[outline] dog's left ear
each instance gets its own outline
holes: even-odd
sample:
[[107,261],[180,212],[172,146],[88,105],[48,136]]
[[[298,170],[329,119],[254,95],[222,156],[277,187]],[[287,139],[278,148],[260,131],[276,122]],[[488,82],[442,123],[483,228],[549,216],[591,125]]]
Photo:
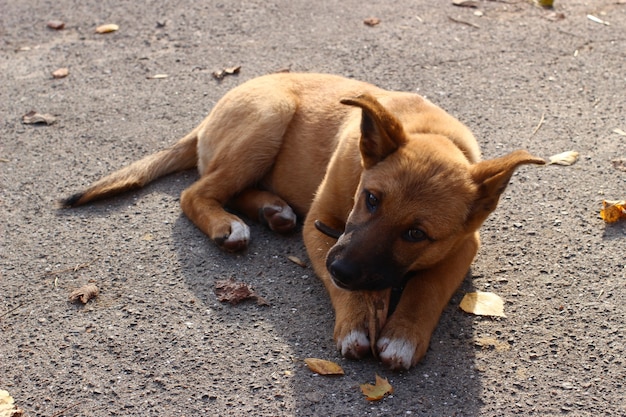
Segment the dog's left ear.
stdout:
[[396,150],[407,141],[403,127],[399,120],[382,106],[372,95],[365,93],[353,98],[342,99],[340,103],[362,108],[360,150],[362,157],[364,169],[371,168]]
[[483,161],[476,164],[471,167],[471,175],[478,188],[477,196],[467,221],[468,229],[477,230],[490,213],[494,211],[498,203],[500,196],[507,186],[510,180],[512,175],[517,167],[524,164],[536,164],[540,165],[545,164],[544,160],[534,156],[524,150],[518,150],[506,155],[495,159]]

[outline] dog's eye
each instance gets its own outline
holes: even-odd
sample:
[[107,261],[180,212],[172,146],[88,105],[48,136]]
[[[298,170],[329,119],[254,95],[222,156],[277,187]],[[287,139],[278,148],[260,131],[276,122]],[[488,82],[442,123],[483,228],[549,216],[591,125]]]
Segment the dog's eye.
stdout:
[[410,242],[420,242],[424,240],[428,239],[428,237],[424,231],[420,229],[414,228],[416,229],[411,229],[407,230],[404,234],[404,239]]
[[365,194],[365,202],[367,207],[370,212],[374,212],[378,206],[379,202],[378,198],[373,194],[370,192],[366,191]]

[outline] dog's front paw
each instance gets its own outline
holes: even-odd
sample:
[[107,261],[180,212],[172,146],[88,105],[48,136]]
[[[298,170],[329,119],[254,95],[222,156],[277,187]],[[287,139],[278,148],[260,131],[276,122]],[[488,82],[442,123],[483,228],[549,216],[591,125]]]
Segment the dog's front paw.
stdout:
[[376,345],[380,360],[388,367],[393,370],[407,370],[416,364],[425,354],[428,348],[430,337],[429,335],[422,335],[413,328],[408,327],[401,331],[398,329],[394,329],[393,323],[389,323],[383,332]]
[[368,355],[370,351],[370,343],[368,338],[364,329],[354,329],[344,337],[339,337],[337,340],[337,346],[343,356],[350,359],[359,359]]

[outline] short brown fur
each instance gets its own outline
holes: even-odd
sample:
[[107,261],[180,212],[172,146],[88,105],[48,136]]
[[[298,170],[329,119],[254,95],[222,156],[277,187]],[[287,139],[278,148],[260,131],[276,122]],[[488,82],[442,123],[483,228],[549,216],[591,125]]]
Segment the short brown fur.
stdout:
[[[336,313],[335,338],[344,356],[359,358],[370,352],[367,330],[368,312],[363,292],[388,294],[390,287],[404,288],[399,303],[373,342],[381,360],[392,369],[407,369],[423,358],[442,311],[465,276],[479,246],[478,229],[496,205],[514,170],[521,164],[541,164],[545,161],[520,150],[493,160],[481,161],[477,142],[465,126],[432,103],[414,94],[386,91],[369,84],[332,75],[312,74],[273,74],[248,81],[225,95],[202,123],[173,146],[134,163],[94,183],[88,189],[60,202],[68,208],[140,187],[165,174],[198,166],[201,178],[181,193],[181,207],[189,219],[226,251],[237,251],[248,247],[249,229],[239,217],[224,209],[225,205],[280,232],[289,232],[296,227],[296,216],[305,217],[303,236],[312,265],[328,291]],[[314,225],[317,220],[341,237],[323,234]]]

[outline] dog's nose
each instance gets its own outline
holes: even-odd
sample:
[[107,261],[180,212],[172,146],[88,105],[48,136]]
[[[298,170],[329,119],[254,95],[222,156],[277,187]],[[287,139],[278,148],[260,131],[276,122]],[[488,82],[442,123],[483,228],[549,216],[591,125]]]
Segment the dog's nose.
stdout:
[[336,259],[329,265],[329,271],[335,282],[338,286],[349,290],[361,276],[361,269],[356,263],[348,261],[344,259]]

